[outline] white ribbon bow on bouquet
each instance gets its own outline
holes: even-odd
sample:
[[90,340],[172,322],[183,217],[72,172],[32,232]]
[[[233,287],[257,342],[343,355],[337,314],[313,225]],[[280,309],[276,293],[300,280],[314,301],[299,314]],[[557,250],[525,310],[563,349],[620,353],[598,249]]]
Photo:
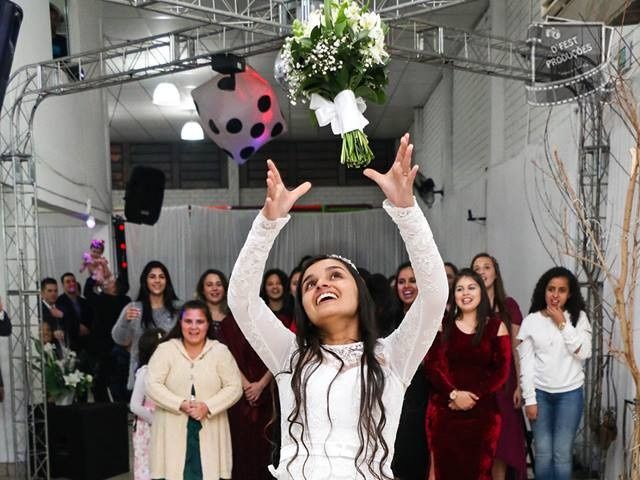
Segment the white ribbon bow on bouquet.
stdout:
[[333,134],[337,135],[356,130],[362,130],[369,122],[362,114],[366,109],[366,103],[362,97],[355,97],[353,90],[343,90],[335,97],[333,102],[326,99],[319,94],[313,93],[310,98],[310,108],[315,111],[316,117],[320,126],[327,126],[330,122]]

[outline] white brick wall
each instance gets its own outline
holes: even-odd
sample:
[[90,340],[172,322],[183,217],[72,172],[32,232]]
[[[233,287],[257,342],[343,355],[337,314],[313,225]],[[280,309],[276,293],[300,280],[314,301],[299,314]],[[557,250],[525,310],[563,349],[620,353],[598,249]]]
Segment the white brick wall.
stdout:
[[490,142],[490,109],[489,78],[480,74],[455,71],[454,76],[453,117],[454,138],[453,147],[453,164],[454,176],[453,181],[455,189],[461,188],[477,180],[478,176],[482,175],[489,162]]

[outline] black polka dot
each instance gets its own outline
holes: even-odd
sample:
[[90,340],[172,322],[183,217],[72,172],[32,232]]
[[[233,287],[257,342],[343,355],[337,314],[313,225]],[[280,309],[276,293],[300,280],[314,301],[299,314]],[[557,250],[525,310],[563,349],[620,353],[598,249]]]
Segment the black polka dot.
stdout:
[[224,90],[231,91],[235,90],[235,80],[232,76],[228,76],[223,78],[218,81],[217,85],[219,89]]
[[271,105],[271,98],[267,95],[262,95],[258,101],[258,109],[262,112],[266,112],[270,109]]
[[240,132],[242,129],[242,122],[238,119],[236,118],[232,118],[227,122],[226,127],[227,131],[230,133],[234,134]]
[[281,134],[283,130],[283,125],[279,122],[277,122],[272,129],[271,134],[272,137],[275,137]]
[[250,146],[243,148],[240,153],[240,156],[241,158],[246,160],[247,159],[254,153],[255,149],[254,147]]
[[261,136],[264,133],[265,129],[265,125],[262,123],[257,123],[252,126],[250,133],[253,138],[257,138]]
[[233,154],[229,151],[225,149],[222,149],[222,150],[228,157],[233,158]]
[[209,127],[214,134],[219,134],[220,132],[218,128],[215,124],[213,120],[214,119],[209,119],[208,123]]

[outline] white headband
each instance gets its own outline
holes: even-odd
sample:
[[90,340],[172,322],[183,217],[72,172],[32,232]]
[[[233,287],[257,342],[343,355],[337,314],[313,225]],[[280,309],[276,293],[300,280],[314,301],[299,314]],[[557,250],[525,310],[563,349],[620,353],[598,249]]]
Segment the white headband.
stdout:
[[353,262],[349,259],[340,255],[336,254],[329,254],[328,257],[331,258],[337,259],[351,266],[355,271],[359,273],[359,272],[357,268]]

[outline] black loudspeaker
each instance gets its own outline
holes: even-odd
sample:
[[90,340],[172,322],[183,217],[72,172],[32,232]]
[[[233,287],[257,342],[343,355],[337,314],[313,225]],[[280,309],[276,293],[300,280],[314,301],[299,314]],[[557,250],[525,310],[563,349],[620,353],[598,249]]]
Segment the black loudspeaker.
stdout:
[[92,403],[90,404],[76,404],[68,406],[48,406],[48,420],[49,458],[52,477],[63,477],[75,480],[101,480],[129,472],[129,457],[127,417],[128,411],[125,403]]
[[19,31],[23,16],[23,11],[19,6],[8,0],[0,0],[0,106],[2,105],[6,91]]
[[165,176],[163,172],[154,168],[140,166],[136,166],[132,172],[126,187],[125,196],[125,214],[127,222],[152,225],[156,223],[160,215],[163,200],[165,184]]

